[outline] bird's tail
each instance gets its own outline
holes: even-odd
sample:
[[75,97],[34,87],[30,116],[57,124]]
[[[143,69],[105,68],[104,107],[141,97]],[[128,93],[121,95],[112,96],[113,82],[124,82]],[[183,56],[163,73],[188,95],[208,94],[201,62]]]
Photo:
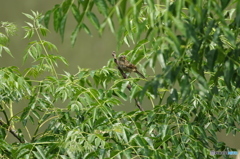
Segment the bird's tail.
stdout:
[[137,71],[134,71],[143,78],[145,78],[145,76],[144,75]]

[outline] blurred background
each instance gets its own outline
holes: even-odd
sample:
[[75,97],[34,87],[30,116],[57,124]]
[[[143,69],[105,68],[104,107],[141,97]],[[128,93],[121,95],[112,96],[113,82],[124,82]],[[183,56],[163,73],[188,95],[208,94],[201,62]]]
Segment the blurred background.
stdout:
[[[101,38],[94,28],[89,25],[92,35],[92,36],[87,35],[84,31],[79,32],[76,43],[74,47],[71,46],[70,41],[70,36],[76,25],[76,23],[73,19],[72,15],[70,15],[67,20],[66,28],[65,33],[65,37],[63,43],[59,34],[55,33],[53,29],[52,20],[49,24],[49,28],[50,32],[43,38],[49,41],[56,45],[59,51],[58,54],[64,56],[69,62],[70,66],[61,68],[58,70],[65,70],[74,73],[77,71],[77,65],[84,68],[88,68],[95,69],[100,68],[107,64],[107,61],[112,58],[111,54],[113,50],[116,50],[116,39],[114,35],[107,29]],[[27,24],[24,23],[29,20],[21,13],[26,13],[31,14],[31,10],[36,11],[40,13],[44,13],[48,10],[53,9],[54,5],[62,1],[49,1],[45,0],[37,1],[26,0],[13,2],[11,1],[5,1],[1,0],[1,10],[0,21],[6,21],[13,22],[18,28],[17,35],[11,38],[11,41],[9,46],[11,50],[14,55],[14,58],[12,58],[6,54],[3,54],[3,58],[0,66],[5,66],[11,64],[24,68],[24,66],[21,60],[24,54],[24,50],[29,42],[37,39],[36,36],[31,39],[23,39],[24,35],[24,29],[21,27]]]
[[[111,33],[110,29],[106,29],[101,38],[92,25],[88,25],[92,33],[92,36],[90,36],[83,31],[79,32],[75,46],[71,46],[70,41],[70,36],[76,24],[75,20],[73,18],[71,14],[67,20],[65,32],[65,37],[63,43],[59,34],[54,32],[52,21],[50,21],[49,26],[50,31],[44,39],[56,45],[58,52],[51,52],[51,53],[60,55],[66,58],[69,63],[69,66],[65,66],[64,64],[60,63],[58,70],[59,73],[63,73],[65,71],[75,74],[78,70],[78,66],[82,68],[99,69],[106,65],[108,60],[112,58],[111,54],[113,50],[119,53],[121,53],[127,50],[132,49],[124,45],[117,51],[117,43],[115,35]],[[12,22],[18,27],[17,34],[10,39],[9,47],[14,57],[13,58],[3,51],[2,56],[0,59],[0,67],[13,66],[18,66],[21,70],[32,65],[31,60],[29,60],[24,65],[23,60],[24,52],[29,42],[37,40],[36,36],[31,39],[23,39],[25,33],[22,27],[26,25],[25,21],[30,21],[21,13],[31,14],[31,10],[33,11],[37,11],[44,14],[47,11],[53,8],[55,4],[63,2],[61,1],[56,1],[42,0],[36,1],[30,0],[12,1],[0,0],[1,7],[0,14],[0,21],[5,21]],[[226,136],[224,131],[218,135],[220,141],[226,142],[228,146],[240,149],[240,142],[239,144],[240,135],[234,136],[230,135]],[[125,104],[121,106],[118,106],[114,109],[124,111],[130,111],[136,109],[134,102],[130,102],[132,107],[126,106],[129,104]],[[149,104],[151,103],[143,102],[143,107],[146,109],[150,109],[153,107]],[[16,140],[9,134],[9,142],[15,142]],[[18,106],[23,107],[26,103],[16,103],[14,106]],[[18,111],[17,108],[15,113]],[[18,108],[20,110],[23,108]]]

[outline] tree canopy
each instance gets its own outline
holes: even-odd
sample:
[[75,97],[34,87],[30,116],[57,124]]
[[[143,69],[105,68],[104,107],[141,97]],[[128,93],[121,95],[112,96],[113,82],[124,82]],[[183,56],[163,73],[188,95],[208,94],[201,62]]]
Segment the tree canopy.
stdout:
[[[34,64],[22,72],[17,66],[0,67],[0,108],[1,112],[0,125],[0,158],[6,158],[96,158],[105,159],[130,158],[220,158],[220,155],[211,156],[210,151],[237,151],[224,143],[218,140],[216,133],[225,130],[227,135],[239,133],[240,114],[239,100],[240,86],[239,48],[240,0],[163,0],[64,0],[45,13],[34,11],[24,14],[28,20],[23,28],[26,33],[24,37],[30,40],[22,60],[32,59]],[[59,62],[69,63],[64,57],[50,53],[58,47],[43,38],[48,35],[48,26],[53,25],[54,31],[58,32],[64,42],[66,22],[71,15],[77,23],[71,35],[71,45],[75,45],[79,31],[85,31],[88,35],[93,31],[89,29],[89,21],[102,36],[107,28],[116,36],[118,49],[124,44],[134,45],[133,49],[120,53],[112,53],[113,56],[104,67],[94,70],[79,67],[79,71],[74,74],[67,72],[60,74],[56,68]],[[0,54],[7,53],[14,56],[8,45],[9,39],[14,37],[17,26],[10,22],[0,22]],[[124,71],[116,67],[119,55],[125,55],[132,64],[137,65],[139,69],[148,78],[134,77],[127,77]],[[128,112],[113,110],[114,106],[119,105],[124,101],[133,101],[131,107],[137,106],[135,111]],[[28,104],[18,113],[13,113],[15,103],[26,99]],[[7,143],[6,138],[10,133],[20,142],[12,143]],[[152,107],[152,110],[144,110],[143,100],[148,100]],[[148,75],[147,69],[152,69],[154,73],[153,77]],[[65,102],[65,107],[59,107],[58,102]],[[30,132],[28,127],[35,126],[34,132]],[[229,154],[223,157],[230,158]],[[15,128],[20,124],[21,128]]]

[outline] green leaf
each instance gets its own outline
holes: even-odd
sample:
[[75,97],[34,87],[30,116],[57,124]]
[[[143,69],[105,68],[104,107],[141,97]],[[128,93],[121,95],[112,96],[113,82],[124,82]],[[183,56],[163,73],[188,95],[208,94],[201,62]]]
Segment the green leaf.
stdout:
[[24,13],[21,14],[23,14],[28,18],[34,21],[35,19],[32,15]]
[[2,46],[0,43],[0,55],[1,57],[2,50],[3,50],[9,54],[9,55],[13,57],[12,53],[11,52],[8,47]]
[[33,28],[33,24],[32,24],[28,22],[25,23],[31,28]]
[[0,146],[1,150],[10,152],[11,151],[11,147],[5,140],[1,139],[0,140]]
[[83,28],[88,35],[92,36],[90,29],[83,23],[82,23],[81,27]]
[[16,33],[17,29],[16,25],[12,24],[14,23],[6,22],[0,22],[0,24],[3,26],[0,26],[4,28],[7,35],[7,36],[11,35],[12,36]]
[[65,29],[67,18],[67,14],[65,14],[61,19],[59,30],[62,40],[63,42],[64,38],[64,35]]
[[121,86],[120,91],[123,92],[124,92],[125,88],[126,89],[130,82],[128,81],[124,81],[122,84],[121,82]]
[[68,64],[67,60],[63,57],[62,56],[58,56],[58,59],[64,63],[65,65],[69,65]]
[[127,2],[128,1],[125,0],[121,1],[121,2],[119,6],[119,7],[121,14],[121,18],[125,17],[127,6]]
[[23,123],[23,125],[26,125],[27,118],[29,117],[29,113],[31,108],[30,107],[26,107],[26,109],[25,107],[21,116],[21,120]]
[[9,55],[13,57],[12,53],[10,52],[9,48],[5,47],[3,47],[4,51],[8,53]]
[[73,47],[75,43],[77,38],[78,33],[80,30],[81,26],[79,23],[75,28],[71,35],[71,44]]
[[114,92],[117,96],[126,101],[127,99],[127,95],[119,90],[115,89]]
[[35,158],[38,159],[42,159],[41,155],[37,152],[35,151],[31,152],[33,153]]
[[13,152],[13,158],[23,158],[26,154],[30,154],[30,150],[32,150],[33,146],[30,144],[21,144],[23,145],[19,145],[16,151]]
[[51,14],[52,14],[52,10],[50,10],[46,12],[44,16],[44,23],[47,28],[48,28],[49,23]]
[[146,39],[142,39],[144,40],[139,41],[136,46],[135,49],[136,50],[137,50],[144,46],[146,44],[150,42]]
[[220,1],[222,6],[222,10],[224,10],[227,6],[229,4],[230,0],[222,0]]
[[98,19],[95,14],[91,12],[87,12],[87,16],[94,26],[98,29],[100,28],[100,25]]
[[41,155],[37,157],[40,157],[38,158],[45,159],[46,157],[44,151],[44,149],[40,146],[36,146],[34,147],[38,150],[36,151]]
[[35,32],[34,33],[34,29],[27,26],[23,27],[26,33],[25,34],[24,38],[32,38]]
[[97,148],[100,144],[102,140],[99,138],[95,138],[95,145]]
[[0,45],[5,45],[9,42],[9,38],[5,35],[0,32]]
[[39,113],[35,110],[32,111],[32,112],[37,119],[39,120],[41,117]]
[[110,152],[110,157],[112,158],[116,158],[117,156],[120,152],[121,151],[115,150],[114,150]]
[[105,0],[96,0],[95,3],[97,5],[98,9],[100,12],[101,13],[105,16],[107,16],[108,12],[108,8],[107,4]]
[[[115,29],[113,21],[111,18],[107,18],[107,21],[109,25],[110,29],[112,33],[115,33],[115,30],[114,27]],[[102,29],[103,31],[103,28]]]
[[61,21],[62,18],[61,11],[59,7],[59,5],[55,5],[55,7],[53,11],[53,15],[54,25],[54,29],[57,33],[60,28],[60,26],[62,19]]
[[163,69],[167,68],[166,67],[166,61],[162,52],[161,51],[157,57],[160,64]]
[[141,136],[137,135],[134,139],[138,146],[143,147],[145,146],[145,142],[143,138]]
[[72,2],[72,0],[66,0],[62,3],[61,8],[63,15],[65,15],[68,11],[71,6]]
[[139,89],[139,86],[136,85],[132,86],[132,88],[130,94],[130,99],[133,99],[136,93]]
[[125,150],[123,154],[124,156],[124,158],[128,159],[132,159],[131,151],[132,153],[132,151],[128,149],[126,150]]
[[45,36],[47,35],[47,33],[49,30],[44,27],[40,27],[39,29],[42,35]]
[[72,4],[72,13],[77,22],[81,21],[80,20],[80,12],[78,7],[74,4]]
[[[48,41],[42,40],[43,45],[49,50],[51,51],[54,50],[58,51],[57,47],[55,45]],[[39,49],[39,51],[40,51],[40,50]]]

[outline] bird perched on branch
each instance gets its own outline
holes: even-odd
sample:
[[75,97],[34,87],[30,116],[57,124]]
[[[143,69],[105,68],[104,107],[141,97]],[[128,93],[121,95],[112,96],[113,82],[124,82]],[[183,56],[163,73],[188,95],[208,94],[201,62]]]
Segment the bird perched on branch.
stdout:
[[143,74],[142,74],[138,71],[136,66],[133,64],[131,64],[128,60],[127,62],[126,56],[120,56],[118,60],[118,65],[124,72],[129,73],[134,72],[141,76],[143,78],[145,78]]

